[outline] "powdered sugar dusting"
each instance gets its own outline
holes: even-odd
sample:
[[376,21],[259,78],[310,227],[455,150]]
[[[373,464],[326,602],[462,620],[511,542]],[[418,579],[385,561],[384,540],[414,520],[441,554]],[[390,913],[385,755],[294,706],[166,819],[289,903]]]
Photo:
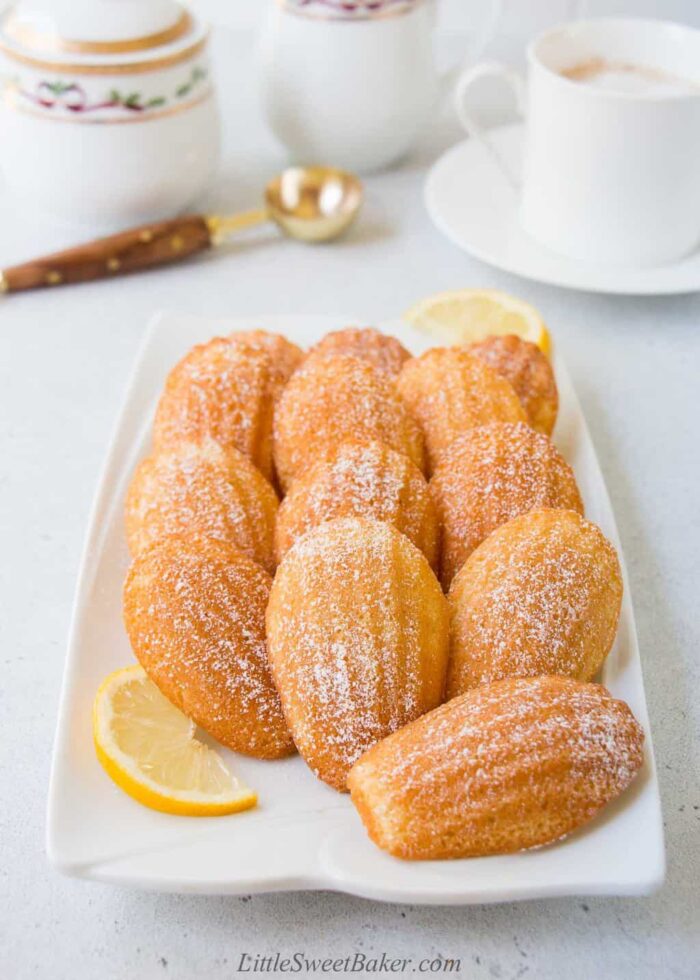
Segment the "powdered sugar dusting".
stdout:
[[[293,751],[292,735],[314,773],[340,790],[358,757],[351,783],[358,807],[377,843],[404,857],[444,857],[534,846],[569,832],[626,787],[641,763],[642,734],[628,709],[601,689],[544,673],[592,677],[613,643],[621,599],[620,564],[601,532],[572,511],[583,510],[572,473],[547,439],[526,427],[526,409],[533,425],[549,432],[556,415],[557,391],[548,361],[517,338],[490,339],[472,351],[438,348],[414,360],[398,341],[370,328],[349,328],[326,336],[308,356],[282,337],[259,330],[239,333],[195,347],[171,372],[157,411],[153,437],[158,453],[140,467],[127,502],[135,559],[125,585],[125,620],[134,651],[165,695],[226,746],[263,758],[275,758]],[[436,561],[436,514],[424,477],[422,428],[434,477],[431,485],[443,519],[446,582],[466,559],[450,593],[453,635],[448,694],[473,690],[432,712],[445,696],[451,611],[423,554]],[[277,547],[285,556],[274,582],[245,553],[271,569],[275,494],[252,463],[273,478],[273,445],[280,483],[290,491],[279,512]]]
[[180,536],[164,539],[134,560],[126,580],[124,598],[125,622],[134,652],[151,677],[167,697],[205,730],[234,750],[267,758],[286,754],[293,748],[268,667],[264,622],[271,580],[259,566],[231,547],[206,539]]
[[275,412],[274,429],[274,449],[276,470],[283,487],[288,488],[294,478],[319,459],[328,459],[345,441],[372,440],[378,441],[399,452],[404,452],[422,469],[423,449],[421,434],[398,397],[390,378],[364,360],[349,355],[327,355],[312,353],[291,378],[283,393]]
[[438,540],[437,519],[426,481],[420,471],[407,456],[395,452],[376,442],[343,444],[331,460],[318,462],[307,475],[294,482],[280,509],[276,527],[276,553],[279,560],[298,537],[310,529],[328,520],[346,516],[367,517],[391,523],[421,549],[433,567],[437,562]]
[[236,331],[226,338],[240,351],[250,350],[265,353],[269,356],[271,361],[270,368],[273,397],[277,398],[290,377],[303,361],[305,355],[302,349],[281,335],[262,330]]
[[525,409],[529,423],[538,431],[549,434],[553,431],[558,411],[558,393],[554,374],[548,358],[535,344],[514,335],[491,336],[468,346],[467,351],[487,364],[511,384]]
[[255,463],[267,479],[272,479],[272,420],[274,403],[280,394],[288,373],[263,342],[245,343],[238,334],[236,339],[217,337],[204,344],[195,346],[171,371],[157,409],[154,424],[154,445],[157,450],[175,448],[183,440],[199,442],[209,437],[225,446],[234,446]]
[[377,843],[402,857],[423,858],[456,857],[516,850],[551,842],[577,828],[629,785],[642,763],[643,732],[627,706],[598,685],[584,684],[564,678],[548,677],[513,679],[478,688],[452,700],[384,741],[359,761],[348,781],[354,798]]
[[225,448],[209,439],[200,444],[181,443],[175,451],[157,454],[143,461],[134,475],[127,495],[126,508],[127,535],[132,554],[137,554],[161,538],[171,535],[193,532],[234,545],[271,572],[275,569],[273,541],[277,500],[274,490],[252,463],[233,447]]
[[515,675],[561,674],[589,681],[598,670],[614,641],[622,596],[621,572],[615,550],[596,526],[570,510],[536,510],[516,518],[494,531],[467,561],[453,582],[449,597],[451,609],[451,656],[448,694],[453,697],[471,687]]
[[272,668],[297,748],[319,776],[342,790],[349,767],[368,746],[440,702],[444,690],[448,637],[448,610],[440,588],[423,555],[389,524],[348,518],[326,522],[298,539],[278,569],[268,610],[267,629]]
[[312,348],[310,352],[318,352],[326,354],[343,354],[356,356],[369,362],[393,378],[397,378],[404,363],[411,358],[410,354],[397,338],[384,334],[372,327],[349,327],[328,334]]
[[471,429],[453,442],[446,452],[431,481],[431,489],[442,527],[442,552],[441,575],[444,588],[449,588],[453,578],[472,552],[492,531],[512,518],[535,508],[564,508],[583,513],[583,505],[572,470],[548,438],[523,423],[493,423]]
[[434,348],[404,365],[397,382],[399,393],[424,432],[430,470],[434,471],[452,442],[471,427],[497,421],[510,422],[527,421],[525,413],[516,394],[508,382],[481,361],[459,348]]

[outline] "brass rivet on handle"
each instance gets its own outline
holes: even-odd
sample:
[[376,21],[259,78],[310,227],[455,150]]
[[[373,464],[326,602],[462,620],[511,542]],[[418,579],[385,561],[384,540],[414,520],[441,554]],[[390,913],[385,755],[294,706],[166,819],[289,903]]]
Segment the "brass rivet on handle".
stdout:
[[119,270],[121,266],[121,261],[117,258],[113,257],[108,259],[106,264],[107,270],[111,272],[115,272]]
[[180,252],[184,247],[185,242],[181,235],[173,235],[170,241],[171,247],[174,252]]
[[150,243],[153,239],[153,232],[149,229],[143,229],[139,234],[139,240],[143,243]]
[[0,271],[0,294],[4,293],[9,291],[9,286],[6,278],[4,272]]
[[50,270],[46,275],[45,280],[47,284],[52,285],[60,284],[63,280],[63,277],[61,273],[54,270]]

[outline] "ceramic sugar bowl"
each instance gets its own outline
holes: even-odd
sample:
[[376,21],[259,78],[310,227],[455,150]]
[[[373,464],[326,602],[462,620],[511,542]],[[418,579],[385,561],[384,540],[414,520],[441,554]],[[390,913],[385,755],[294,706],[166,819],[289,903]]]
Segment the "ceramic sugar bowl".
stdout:
[[0,167],[12,192],[65,220],[105,227],[122,227],[171,215],[191,202],[205,186],[219,159],[219,119],[207,61],[208,28],[173,0],[22,0],[0,13],[0,71],[3,83]]

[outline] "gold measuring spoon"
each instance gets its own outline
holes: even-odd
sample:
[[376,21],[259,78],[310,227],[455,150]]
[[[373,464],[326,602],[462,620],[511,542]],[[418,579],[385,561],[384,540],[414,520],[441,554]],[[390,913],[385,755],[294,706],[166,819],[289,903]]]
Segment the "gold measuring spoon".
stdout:
[[188,256],[220,244],[237,231],[273,220],[288,237],[308,242],[330,241],[344,232],[358,214],[363,198],[362,185],[354,175],[329,167],[313,166],[287,169],[266,186],[263,208],[231,216],[190,215],[142,226],[0,271],[0,292],[10,292],[107,278],[184,259]]

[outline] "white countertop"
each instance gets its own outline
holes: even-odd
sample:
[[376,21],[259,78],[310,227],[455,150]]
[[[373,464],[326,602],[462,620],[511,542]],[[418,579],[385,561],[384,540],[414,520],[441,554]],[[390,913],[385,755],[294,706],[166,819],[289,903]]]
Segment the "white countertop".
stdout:
[[[367,205],[361,221],[347,239],[331,247],[310,248],[281,240],[274,230],[260,232],[187,266],[107,283],[8,298],[0,304],[0,626],[4,662],[0,786],[2,790],[0,975],[9,978],[129,980],[159,978],[223,980],[237,975],[241,954],[375,955],[461,958],[464,978],[694,978],[700,975],[700,788],[698,784],[700,657],[698,579],[700,575],[699,438],[700,295],[661,299],[604,297],[541,286],[493,270],[453,248],[432,228],[420,200],[426,164],[457,135],[445,122],[429,135],[424,148],[398,170],[367,180]],[[634,597],[665,814],[669,871],[666,887],[649,899],[571,899],[503,906],[447,909],[382,905],[331,894],[290,894],[233,899],[141,894],[62,878],[48,866],[44,852],[45,803],[52,740],[75,577],[95,483],[145,323],[156,307],[216,315],[271,313],[338,313],[370,321],[395,316],[425,293],[467,285],[495,286],[521,295],[541,308],[569,365],[596,443],[620,526]],[[244,83],[250,41],[219,35],[217,48],[222,84],[227,87],[227,155],[220,180],[208,201],[233,209],[252,205],[262,181],[282,163],[256,118],[249,85]],[[0,267],[77,238],[17,209],[5,196],[0,199]]]

